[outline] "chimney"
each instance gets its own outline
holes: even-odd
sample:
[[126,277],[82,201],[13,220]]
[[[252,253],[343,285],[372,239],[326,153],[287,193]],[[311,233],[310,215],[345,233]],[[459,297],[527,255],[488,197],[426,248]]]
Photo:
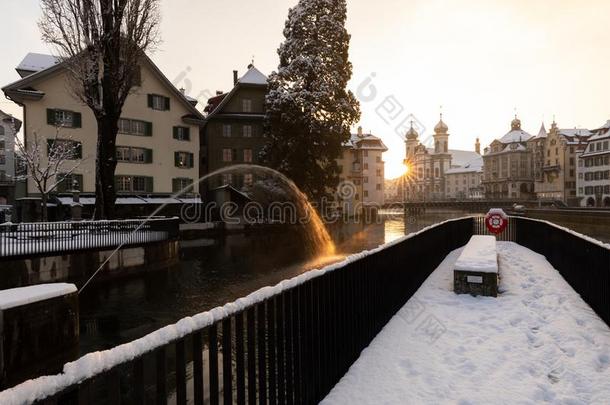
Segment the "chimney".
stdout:
[[185,95],[185,90],[183,87],[179,89],[181,94]]
[[216,96],[222,95],[223,93],[224,92],[220,90],[216,90]]
[[236,85],[238,81],[238,72],[237,70],[233,70],[233,81],[234,85]]
[[476,138],[475,147],[475,152],[478,154],[480,154],[480,143],[479,138]]
[[362,126],[359,126],[357,130],[357,133],[359,137],[362,137],[363,133],[363,131]]

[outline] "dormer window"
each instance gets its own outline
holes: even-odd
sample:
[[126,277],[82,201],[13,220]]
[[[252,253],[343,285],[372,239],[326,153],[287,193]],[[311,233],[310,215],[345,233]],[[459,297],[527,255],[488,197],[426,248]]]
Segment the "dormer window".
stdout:
[[242,99],[242,111],[248,113],[252,112],[252,100],[250,99]]

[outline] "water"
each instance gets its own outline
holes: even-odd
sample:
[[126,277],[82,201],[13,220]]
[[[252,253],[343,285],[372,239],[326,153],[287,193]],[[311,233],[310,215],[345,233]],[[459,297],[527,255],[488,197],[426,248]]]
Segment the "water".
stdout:
[[[407,218],[406,224],[401,215],[382,213],[380,222],[368,225],[352,223],[339,223],[329,226],[330,235],[335,245],[335,252],[326,254],[314,260],[300,238],[288,232],[261,232],[248,234],[230,235],[217,239],[205,239],[182,242],[180,263],[175,268],[102,285],[91,284],[86,292],[80,295],[81,325],[81,353],[104,349],[135,339],[182,318],[225,304],[267,285],[273,285],[282,280],[342,259],[346,255],[375,247],[443,220],[469,215],[461,211],[430,211],[426,214]],[[558,219],[553,221],[610,243],[610,225],[590,225]]]
[[115,282],[98,285],[92,283],[80,297],[81,329],[81,354],[96,350],[105,349],[140,337],[154,330],[188,316],[219,306],[244,296],[262,287],[275,284],[282,280],[342,259],[346,255],[377,247],[396,238],[447,218],[463,216],[463,212],[454,211],[423,215],[408,220],[406,226],[401,215],[381,214],[381,220],[374,224],[338,223],[329,226],[330,234],[335,245],[335,251],[312,260],[309,250],[303,247],[302,239],[288,232],[264,232],[230,235],[216,239],[204,239],[184,242],[181,247],[181,259],[178,266],[162,271]]

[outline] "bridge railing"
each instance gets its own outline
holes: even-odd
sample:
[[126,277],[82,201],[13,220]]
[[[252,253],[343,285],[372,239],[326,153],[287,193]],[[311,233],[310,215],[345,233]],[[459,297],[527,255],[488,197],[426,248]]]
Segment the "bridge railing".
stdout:
[[137,219],[98,221],[77,221],[4,224],[0,224],[0,260],[5,259],[11,260],[38,255],[55,255],[102,248],[114,248],[120,245],[129,246],[174,239],[178,237],[179,231],[179,218],[154,218],[152,219]]
[[190,403],[315,403],[322,399],[345,373],[362,351],[396,312],[412,295],[449,252],[466,243],[472,231],[472,219],[467,218],[445,222],[374,251],[357,255],[324,270],[309,272],[275,287],[269,287],[221,308],[186,319],[135,341],[104,352],[87,355],[73,363],[66,365],[62,374],[28,382],[0,394],[0,401],[28,395],[41,403],[161,403],[174,402],[178,404]]
[[[311,271],[273,287],[265,288],[231,304],[180,321],[134,341],[103,352],[89,354],[64,367],[64,373],[29,381],[0,394],[0,403],[38,402],[47,404],[66,403],[178,403],[210,404],[299,403],[316,403],[324,397],[394,314],[402,307],[449,252],[465,244],[473,233],[485,232],[477,218],[469,217],[438,224],[375,250],[350,257],[346,261],[319,271]],[[610,254],[607,246],[573,234],[549,223],[523,218],[511,218],[507,239],[511,239],[544,255],[605,321],[609,324],[610,270]]]

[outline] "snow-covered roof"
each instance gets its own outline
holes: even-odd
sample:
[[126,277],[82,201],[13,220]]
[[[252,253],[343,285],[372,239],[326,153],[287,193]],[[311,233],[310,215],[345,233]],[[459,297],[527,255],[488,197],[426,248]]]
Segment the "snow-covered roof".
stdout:
[[532,135],[520,129],[513,129],[507,133],[501,138],[499,140],[500,142],[505,144],[517,142],[524,142],[532,138]]
[[476,164],[479,160],[482,167],[482,159],[480,155],[474,151],[458,150],[449,149],[448,153],[451,154],[451,166],[464,166],[468,164]]
[[537,138],[546,138],[547,136],[547,132],[545,128],[544,123],[542,123],[541,127],[536,137]]
[[46,69],[60,62],[59,58],[52,55],[43,54],[35,53],[28,53],[16,68],[16,69],[23,77],[29,74],[22,75],[20,71],[33,73],[34,72],[38,72]]
[[249,84],[266,85],[268,80],[267,76],[260,72],[255,66],[251,65],[248,70],[238,81],[238,83],[245,84]]
[[354,148],[374,150],[378,150],[387,151],[388,149],[387,147],[380,138],[374,135],[370,134],[360,134],[362,135],[357,134],[352,134],[349,140],[343,144],[345,147]]
[[559,133],[565,136],[571,137],[578,136],[590,136],[592,132],[585,128],[567,128],[565,129],[559,129]]

